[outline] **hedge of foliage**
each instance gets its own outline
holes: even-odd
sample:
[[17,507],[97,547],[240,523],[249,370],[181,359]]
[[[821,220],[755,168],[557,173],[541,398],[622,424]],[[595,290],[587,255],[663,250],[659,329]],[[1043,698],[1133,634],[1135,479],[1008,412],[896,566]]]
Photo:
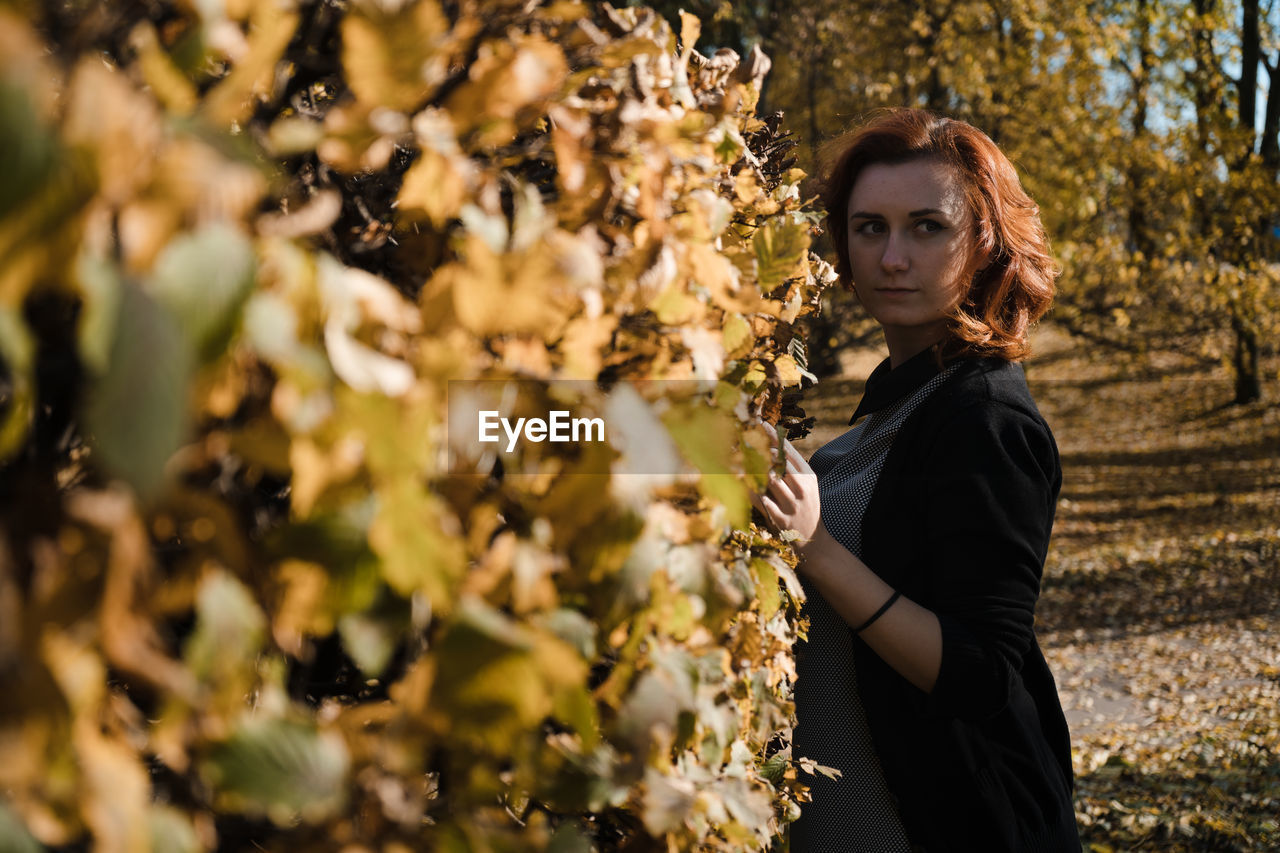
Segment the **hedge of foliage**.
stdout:
[[[7,170],[0,205],[0,849],[201,850],[322,848],[356,850],[763,849],[805,797],[790,759],[792,659],[800,592],[785,543],[751,525],[747,490],[771,464],[756,417],[803,424],[784,397],[807,373],[795,321],[814,311],[832,272],[807,251],[817,213],[801,196],[778,120],[754,115],[765,59],[695,53],[699,21],[684,15],[678,33],[651,10],[562,1],[332,0],[105,3],[66,1],[0,5],[0,144]],[[540,444],[506,466],[449,438],[450,381],[516,379],[553,402],[558,380],[578,380],[578,406],[626,416],[604,445]],[[629,379],[710,379],[711,393],[642,394]],[[693,473],[659,473],[633,440],[657,436]]]

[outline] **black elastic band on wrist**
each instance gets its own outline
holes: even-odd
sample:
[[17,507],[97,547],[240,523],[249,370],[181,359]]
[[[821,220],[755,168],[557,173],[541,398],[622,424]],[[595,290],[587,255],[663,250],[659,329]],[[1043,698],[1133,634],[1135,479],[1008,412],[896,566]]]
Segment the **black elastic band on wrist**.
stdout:
[[869,618],[859,626],[853,629],[854,634],[860,633],[879,619],[896,601],[901,595],[901,591],[895,591],[889,599]]

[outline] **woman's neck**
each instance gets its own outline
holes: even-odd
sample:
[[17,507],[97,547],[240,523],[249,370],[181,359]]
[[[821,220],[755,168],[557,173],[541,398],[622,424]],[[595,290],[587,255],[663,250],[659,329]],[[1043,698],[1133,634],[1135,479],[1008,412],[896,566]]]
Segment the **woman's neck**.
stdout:
[[913,328],[909,329],[895,328],[884,328],[883,331],[888,349],[891,368],[895,368],[927,349],[941,342],[944,338],[943,330],[939,328]]

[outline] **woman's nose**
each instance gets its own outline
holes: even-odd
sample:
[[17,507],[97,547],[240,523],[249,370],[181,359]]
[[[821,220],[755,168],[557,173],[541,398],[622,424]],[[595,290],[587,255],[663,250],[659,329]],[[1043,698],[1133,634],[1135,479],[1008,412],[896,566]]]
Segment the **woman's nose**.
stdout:
[[908,268],[908,258],[901,237],[891,232],[886,238],[881,259],[882,268],[887,272],[902,272]]

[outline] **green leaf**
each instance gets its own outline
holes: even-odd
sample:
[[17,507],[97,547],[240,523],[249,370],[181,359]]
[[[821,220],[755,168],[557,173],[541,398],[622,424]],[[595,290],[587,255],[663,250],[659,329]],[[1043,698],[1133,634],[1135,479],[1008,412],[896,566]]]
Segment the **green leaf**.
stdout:
[[150,809],[149,817],[152,851],[165,851],[165,853],[200,853],[203,849],[190,820],[180,811],[169,806],[157,805]]
[[228,740],[216,746],[202,766],[204,775],[225,808],[246,814],[264,815],[283,827],[299,820],[314,822],[333,814],[345,803],[349,758],[345,743],[338,735],[319,731],[306,724],[274,719],[252,718],[243,722]]
[[176,237],[158,257],[151,277],[149,290],[159,302],[172,311],[195,351],[206,362],[222,352],[234,328],[241,308],[253,287],[256,265],[252,244],[241,232],[224,223],[214,223],[196,232]]
[[762,790],[752,788],[744,778],[732,777],[722,780],[718,789],[731,815],[744,826],[753,827],[766,825],[772,812],[772,806],[769,796]]
[[29,832],[19,818],[8,806],[5,802],[0,801],[0,853],[39,853],[45,849]]
[[80,287],[83,302],[78,331],[78,342],[81,357],[87,366],[100,375],[109,370],[111,351],[118,320],[123,286],[117,269],[109,261],[84,253],[77,261],[76,274]]
[[9,399],[0,414],[0,460],[4,460],[19,448],[26,437],[32,421],[35,388],[33,375],[34,342],[20,313],[0,304],[0,358],[9,375]]
[[90,390],[85,420],[97,455],[107,469],[128,481],[143,496],[153,495],[162,481],[165,463],[182,442],[186,426],[186,395],[191,363],[189,346],[171,314],[135,285],[124,284],[106,371]]
[[691,655],[684,647],[656,648],[651,654],[652,666],[637,678],[618,713],[618,729],[626,738],[643,739],[650,737],[655,726],[663,726],[674,734],[680,713],[695,711],[695,665]]
[[365,676],[373,678],[382,674],[395,651],[397,641],[405,626],[395,625],[388,619],[360,613],[350,613],[339,619],[338,628],[344,648]]
[[697,790],[691,781],[682,777],[666,775],[656,768],[648,767],[645,772],[642,817],[645,828],[653,835],[660,837],[667,833],[677,832],[683,828],[686,820],[692,817],[697,801]]
[[575,820],[564,820],[556,829],[547,848],[547,853],[590,853],[593,849],[590,837]]
[[536,624],[548,630],[573,647],[586,660],[592,660],[596,654],[596,628],[590,619],[579,611],[566,608],[559,608],[546,614],[540,614],[534,617]]
[[249,591],[226,571],[216,571],[202,580],[197,597],[197,620],[195,630],[187,642],[184,657],[194,674],[203,681],[214,681],[238,670],[252,667],[264,642],[266,620]]
[[777,752],[768,758],[761,767],[760,774],[763,778],[776,785],[781,784],[784,780],[786,771],[790,765],[789,756],[783,752]]
[[803,224],[791,222],[770,222],[758,228],[751,239],[756,261],[756,273],[761,292],[768,294],[788,279],[798,274],[800,265],[806,257],[810,242],[808,227]]
[[47,182],[57,164],[59,151],[56,137],[44,127],[28,92],[21,86],[10,80],[0,81],[0,162],[5,163],[5,180],[0,183],[0,220],[12,212],[38,192]]
[[557,639],[517,623],[482,600],[468,596],[459,603],[457,619],[436,646],[437,674],[431,697],[432,706],[446,717],[453,734],[499,754],[513,748],[519,739],[534,731],[543,718],[556,711],[575,718],[575,724],[583,724],[586,710],[571,694],[576,688],[580,692],[587,672],[585,663],[567,645]]

